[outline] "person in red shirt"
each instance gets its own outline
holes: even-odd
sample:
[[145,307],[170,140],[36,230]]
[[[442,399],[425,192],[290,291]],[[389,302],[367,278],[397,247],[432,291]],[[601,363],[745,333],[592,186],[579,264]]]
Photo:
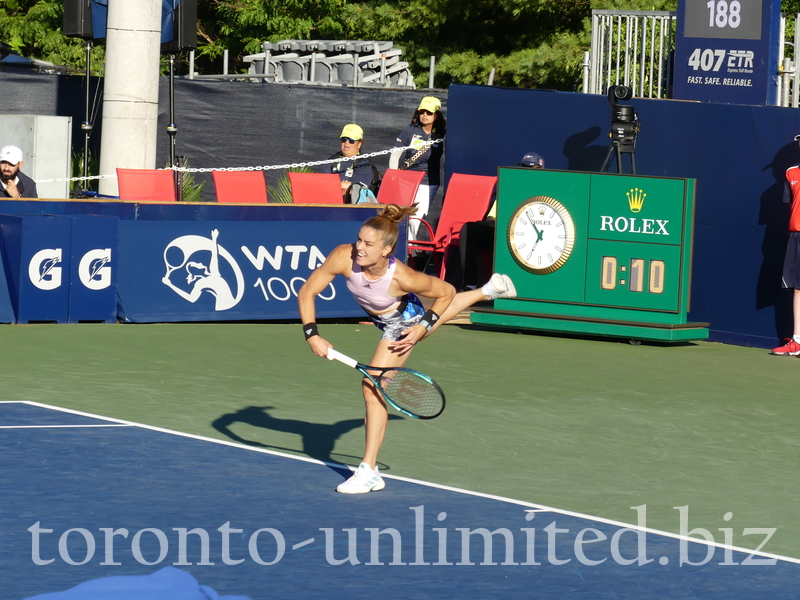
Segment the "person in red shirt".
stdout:
[[[791,203],[789,226],[790,235],[784,262],[782,280],[782,286],[786,289],[793,289],[793,335],[786,344],[772,350],[772,355],[785,356],[800,356],[800,164],[791,167],[785,172],[786,184],[784,192],[784,202]],[[793,139],[800,142],[800,134]]]

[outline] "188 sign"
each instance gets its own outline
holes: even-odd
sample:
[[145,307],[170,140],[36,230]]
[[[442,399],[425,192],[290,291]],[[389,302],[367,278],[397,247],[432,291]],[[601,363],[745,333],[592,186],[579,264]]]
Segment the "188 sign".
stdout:
[[[682,0],[685,4],[685,9],[683,17],[684,37],[690,38],[735,39],[744,39],[757,40],[762,38],[762,0]],[[775,3],[779,0],[770,0]]]
[[734,29],[739,27],[741,23],[741,3],[737,0],[733,0],[729,3],[725,0],[710,0],[706,5],[709,10],[709,28],[722,28],[729,27]]

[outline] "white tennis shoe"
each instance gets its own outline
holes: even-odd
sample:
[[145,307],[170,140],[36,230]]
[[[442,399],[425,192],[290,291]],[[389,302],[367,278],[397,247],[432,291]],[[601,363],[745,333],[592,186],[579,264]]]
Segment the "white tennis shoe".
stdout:
[[337,487],[337,492],[348,494],[357,494],[380,490],[385,487],[385,481],[381,478],[377,467],[373,470],[367,463],[362,462],[351,477]]
[[514,285],[510,278],[506,275],[496,273],[491,276],[489,281],[481,288],[483,293],[492,299],[503,298],[512,298],[516,297],[517,293]]

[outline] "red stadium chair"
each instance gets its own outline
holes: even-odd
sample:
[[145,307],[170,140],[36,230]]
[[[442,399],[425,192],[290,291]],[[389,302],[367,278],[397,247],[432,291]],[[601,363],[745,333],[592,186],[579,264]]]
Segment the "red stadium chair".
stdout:
[[298,204],[344,204],[343,195],[339,175],[332,174],[295,172],[287,172],[291,187],[293,203]]
[[144,202],[176,202],[176,196],[174,172],[170,170],[140,169],[130,169],[116,168],[120,199]]
[[260,171],[223,171],[213,170],[212,175],[215,187],[217,203],[238,203],[259,204],[268,203],[268,198],[264,173]]
[[442,210],[435,233],[430,225],[423,219],[418,219],[427,230],[431,240],[409,240],[408,245],[409,254],[413,251],[424,251],[431,252],[431,257],[439,255],[439,278],[444,279],[446,271],[447,255],[450,249],[459,245],[461,229],[466,222],[482,221],[488,212],[497,180],[497,176],[480,176],[454,173],[451,177],[443,202]]
[[384,174],[378,194],[377,199],[380,204],[395,204],[399,206],[411,206],[416,196],[419,187],[425,173],[422,171],[412,171],[392,169],[388,169]]

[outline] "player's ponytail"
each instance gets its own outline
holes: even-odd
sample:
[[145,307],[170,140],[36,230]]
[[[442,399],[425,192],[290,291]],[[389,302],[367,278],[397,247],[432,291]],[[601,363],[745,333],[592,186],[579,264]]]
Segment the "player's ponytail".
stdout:
[[379,213],[378,217],[381,218],[387,219],[395,223],[401,222],[407,215],[410,216],[417,212],[417,205],[416,202],[413,206],[403,207],[393,204],[386,205]]
[[393,251],[399,236],[398,224],[406,217],[414,215],[417,211],[417,203],[411,206],[403,207],[393,204],[389,204],[382,208],[377,216],[372,217],[364,222],[364,226],[369,227],[377,231],[383,238],[385,245],[391,246]]

